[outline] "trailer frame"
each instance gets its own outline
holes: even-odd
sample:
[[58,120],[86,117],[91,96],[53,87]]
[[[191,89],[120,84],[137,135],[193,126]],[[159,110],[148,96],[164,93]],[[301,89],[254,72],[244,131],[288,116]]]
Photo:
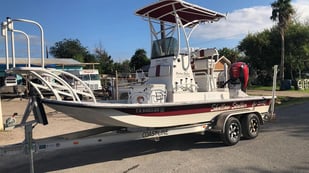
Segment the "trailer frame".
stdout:
[[[212,121],[197,123],[199,124],[190,124],[181,126],[162,128],[138,128],[116,127],[101,127],[55,136],[39,139],[33,139],[33,129],[38,124],[47,125],[48,121],[43,104],[39,96],[32,95],[30,98],[22,119],[20,124],[16,125],[15,128],[24,127],[25,140],[21,143],[10,145],[0,147],[0,156],[23,154],[29,155],[30,172],[34,172],[34,153],[63,149],[83,147],[131,141],[147,139],[158,141],[163,137],[186,134],[195,133],[203,135],[206,131],[218,133],[222,135],[226,133],[225,131],[226,121],[231,117],[235,117],[240,118],[250,114],[256,114],[257,112],[250,110],[233,111],[225,112],[217,116]],[[257,113],[262,123],[268,115],[263,116]],[[35,119],[33,120],[27,121],[32,111]],[[222,141],[228,145],[233,145],[237,143],[228,143],[224,140]]]

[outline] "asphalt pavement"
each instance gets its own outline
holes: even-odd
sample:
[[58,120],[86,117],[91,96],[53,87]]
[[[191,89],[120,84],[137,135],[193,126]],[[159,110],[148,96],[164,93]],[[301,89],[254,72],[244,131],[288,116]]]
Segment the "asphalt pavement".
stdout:
[[[289,173],[294,172],[296,173],[309,172],[309,102],[303,103],[291,106],[284,106],[276,108],[277,119],[262,126],[262,130],[257,138],[252,140],[241,140],[236,146],[224,146],[219,137],[212,134],[201,135],[197,134],[183,135],[162,138],[159,142],[145,140],[128,142],[99,146],[60,150],[53,152],[44,152],[35,154],[35,172],[65,172],[63,173],[88,172],[129,173],[171,173],[204,172],[255,173]],[[25,155],[0,157],[0,172],[12,172],[16,173],[29,171],[29,163]]]

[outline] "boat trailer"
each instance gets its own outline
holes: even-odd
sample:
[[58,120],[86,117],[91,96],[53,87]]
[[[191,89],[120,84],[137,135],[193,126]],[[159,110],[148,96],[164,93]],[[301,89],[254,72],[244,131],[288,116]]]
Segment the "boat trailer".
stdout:
[[[204,135],[206,131],[213,132],[221,134],[225,134],[224,130],[229,117],[246,114],[255,114],[255,112],[249,111],[236,111],[226,112],[213,121],[174,127],[162,128],[139,128],[117,127],[100,127],[62,135],[39,139],[33,139],[33,129],[38,124],[47,125],[48,121],[44,107],[39,96],[31,96],[20,124],[17,125],[13,128],[24,127],[25,138],[23,142],[17,144],[4,146],[0,146],[0,156],[2,157],[10,155],[25,154],[29,156],[30,172],[34,172],[34,153],[49,151],[53,151],[61,149],[75,148],[82,147],[100,145],[138,140],[149,139],[155,141],[159,141],[161,137],[171,136],[185,134],[195,133]],[[27,121],[32,112],[35,120]],[[269,115],[262,118],[261,124],[271,116]],[[230,143],[223,139],[223,142],[227,145],[234,145],[234,143]]]

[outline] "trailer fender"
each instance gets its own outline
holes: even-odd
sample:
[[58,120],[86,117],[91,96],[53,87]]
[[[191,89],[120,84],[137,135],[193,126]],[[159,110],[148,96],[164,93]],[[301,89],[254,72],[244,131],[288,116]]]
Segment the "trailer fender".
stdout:
[[250,110],[246,110],[248,111],[235,111],[225,112],[220,114],[213,119],[213,129],[212,127],[211,131],[220,133],[224,133],[225,132],[225,128],[224,128],[228,119],[231,117],[235,117],[241,121],[242,117],[243,117],[249,114],[253,113],[257,115],[258,116],[261,123],[262,124],[263,124],[263,120],[261,114],[259,112]]

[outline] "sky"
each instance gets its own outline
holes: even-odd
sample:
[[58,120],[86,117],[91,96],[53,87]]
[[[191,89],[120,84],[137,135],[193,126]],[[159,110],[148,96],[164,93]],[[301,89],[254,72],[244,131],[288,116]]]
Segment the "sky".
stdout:
[[[9,0],[2,3],[0,13],[0,22],[5,21],[7,16],[13,19],[26,19],[33,20],[41,24],[44,30],[45,44],[49,47],[54,46],[55,43],[64,39],[77,39],[93,54],[95,47],[100,47],[107,51],[114,61],[119,62],[131,58],[137,49],[141,48],[146,50],[149,56],[150,52],[150,33],[147,22],[140,17],[135,15],[135,11],[158,0],[52,0]],[[208,48],[235,48],[239,43],[247,34],[259,32],[272,27],[275,23],[270,18],[272,10],[270,4],[276,0],[186,0],[187,2],[201,6],[227,15],[226,19],[223,19],[218,22],[206,24],[199,27],[192,35],[191,42],[191,47]],[[14,22],[14,28],[25,32],[30,36],[32,57],[39,57],[40,53],[40,34],[39,30],[35,25],[19,22]],[[309,21],[309,0],[292,0],[292,4],[297,13],[297,19],[302,22]],[[16,42],[16,57],[26,57],[26,42],[24,37],[20,34],[15,34]],[[0,57],[4,57],[4,39],[0,36]]]

